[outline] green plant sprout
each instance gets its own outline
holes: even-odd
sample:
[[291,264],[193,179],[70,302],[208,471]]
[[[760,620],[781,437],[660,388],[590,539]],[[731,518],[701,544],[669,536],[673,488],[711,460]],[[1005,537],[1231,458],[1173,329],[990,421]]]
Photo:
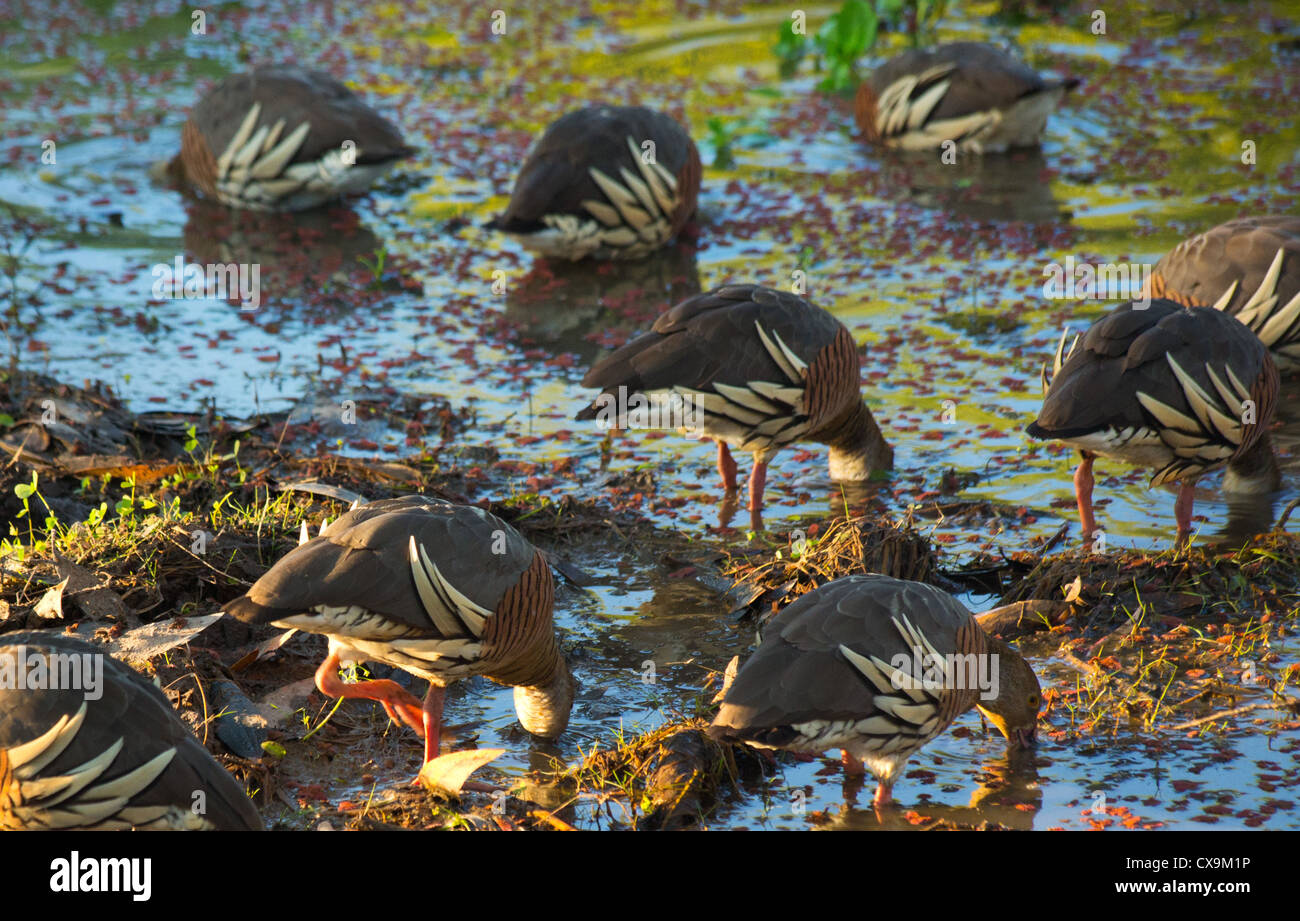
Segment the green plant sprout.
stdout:
[[784,79],[792,76],[805,57],[812,55],[815,71],[824,75],[818,85],[820,91],[840,93],[852,90],[859,81],[857,63],[860,57],[874,48],[881,31],[906,33],[913,48],[933,39],[935,27],[947,12],[948,0],[846,0],[841,9],[832,14],[812,38],[797,32],[794,19],[783,22],[773,51],[779,61],[780,74]]

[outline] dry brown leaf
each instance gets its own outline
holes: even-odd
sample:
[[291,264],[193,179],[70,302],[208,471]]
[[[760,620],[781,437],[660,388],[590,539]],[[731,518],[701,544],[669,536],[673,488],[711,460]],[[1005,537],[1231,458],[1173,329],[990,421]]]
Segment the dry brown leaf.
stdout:
[[534,810],[529,813],[529,817],[540,823],[544,823],[559,831],[577,831],[577,829],[572,825],[552,814]]
[[419,774],[419,781],[430,791],[441,792],[454,797],[459,796],[463,786],[473,772],[491,762],[505,753],[505,749],[477,749],[467,751],[455,752],[435,758],[424,765]]
[[326,496],[340,502],[349,503],[357,502],[363,505],[367,502],[366,498],[360,494],[346,488],[313,479],[293,482],[281,483],[275,491],[279,492],[294,491]]
[[306,677],[277,689],[257,701],[259,711],[270,724],[276,726],[288,724],[295,711],[305,703],[315,689],[315,677]]
[[65,579],[50,589],[43,595],[34,608],[35,613],[42,618],[52,620],[63,620],[62,596],[69,580]]
[[65,596],[74,603],[84,617],[91,620],[113,620],[126,621],[132,613],[118,594],[106,586],[101,586],[99,576],[70,559],[55,552],[55,561],[58,574],[66,583]]
[[229,667],[230,672],[236,673],[246,668],[255,662],[265,658],[278,649],[293,636],[297,633],[297,629],[290,629],[271,638],[257,646],[239,659]]
[[63,465],[66,472],[74,476],[89,477],[97,477],[108,476],[114,479],[126,479],[133,478],[138,485],[147,485],[178,472],[182,468],[176,464],[151,465],[135,463],[127,456],[111,456],[93,455],[85,457],[71,457],[63,459]]
[[63,556],[56,551],[54,555],[58,574],[65,582],[69,593],[77,592],[98,587],[98,579],[93,573],[68,558]]
[[735,655],[728,663],[724,671],[722,686],[718,693],[712,698],[711,703],[721,703],[725,697],[734,680],[739,669],[740,661],[739,655]]
[[[147,663],[151,658],[189,641],[225,615],[220,613],[183,618],[172,618],[152,623],[125,632],[103,645],[109,654],[130,664],[138,665]],[[93,641],[94,633],[103,625],[83,624],[76,632],[81,638]]]

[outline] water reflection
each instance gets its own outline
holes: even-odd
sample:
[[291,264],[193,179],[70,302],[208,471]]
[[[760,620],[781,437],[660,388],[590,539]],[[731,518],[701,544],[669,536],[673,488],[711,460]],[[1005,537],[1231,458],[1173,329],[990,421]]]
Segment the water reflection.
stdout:
[[904,191],[905,196],[921,206],[951,212],[978,221],[1052,222],[1067,219],[1071,215],[1052,194],[1050,180],[1052,172],[1041,150],[1033,148],[1012,151],[1002,155],[960,157],[952,164],[942,163],[939,152],[903,152],[885,156],[880,165],[891,187]]
[[563,263],[537,259],[528,274],[508,287],[506,295],[506,315],[530,337],[558,352],[575,352],[589,363],[612,344],[619,343],[648,328],[660,313],[702,291],[694,246],[680,242],[639,261]]
[[858,794],[865,789],[868,805],[874,785],[872,779],[844,782],[846,808],[827,811],[830,820],[815,827],[825,830],[911,830],[919,827],[936,826],[980,827],[986,823],[1014,830],[1031,830],[1035,815],[1042,809],[1043,796],[1038,777],[1036,751],[1010,750],[986,762],[977,777],[981,785],[972,792],[968,806],[956,806],[919,800],[910,802],[905,799],[884,807],[857,807]]
[[259,265],[261,305],[284,308],[301,305],[333,315],[345,313],[357,306],[377,299],[386,291],[419,287],[387,252],[385,243],[363,223],[355,211],[344,205],[293,214],[267,213],[230,209],[205,201],[190,202],[183,238],[188,261],[203,264]]

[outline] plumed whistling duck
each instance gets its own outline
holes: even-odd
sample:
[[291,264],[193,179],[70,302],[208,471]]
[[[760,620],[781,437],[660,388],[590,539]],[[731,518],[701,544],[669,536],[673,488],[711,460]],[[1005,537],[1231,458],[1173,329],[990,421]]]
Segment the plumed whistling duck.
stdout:
[[1190,306],[1212,306],[1231,314],[1255,332],[1282,370],[1300,369],[1300,217],[1266,216],[1237,219],[1223,224],[1179,244],[1158,262],[1147,285],[1147,296],[1165,298]]
[[1268,492],[1279,486],[1279,471],[1267,429],[1273,418],[1279,385],[1278,371],[1269,353],[1249,329],[1228,314],[1208,307],[1188,307],[1158,298],[1145,307],[1131,301],[1094,323],[1064,354],[1064,335],[1058,348],[1051,378],[1044,370],[1045,399],[1037,420],[1026,429],[1031,438],[1060,441],[1079,449],[1082,459],[1075,476],[1075,489],[1085,540],[1097,530],[1091,504],[1093,459],[1099,455],[1137,466],[1157,468],[1150,485],[1178,482],[1179,492],[1175,508],[1180,543],[1190,534],[1195,482],[1202,474],[1227,466],[1224,489],[1246,492]]
[[955,142],[958,150],[977,154],[1002,152],[1015,147],[1036,146],[1041,142],[1047,119],[1076,80],[1046,80],[1021,60],[990,44],[971,42],[956,42],[905,51],[880,66],[858,88],[855,105],[856,122],[867,140],[876,145],[907,150],[940,149],[946,140]]
[[548,126],[519,171],[509,204],[488,226],[513,236],[527,248],[543,256],[561,260],[598,259],[639,259],[665,245],[684,228],[696,212],[702,169],[699,154],[687,131],[673,118],[644,107],[596,105],[572,111]]
[[984,631],[960,603],[936,587],[875,574],[840,577],[797,599],[766,625],[764,641],[738,672],[708,733],[716,739],[813,754],[840,747],[847,772],[861,774],[863,765],[877,777],[876,805],[889,802],[892,786],[908,759],[971,707],[978,707],[1014,747],[1033,747],[1042,695],[1035,674],[1017,650]]
[[10,679],[0,681],[0,829],[163,830],[262,830],[262,820],[242,786],[206,751],[177,715],[163,693],[151,681],[104,653],[103,648],[68,636],[44,632],[22,632],[0,636],[0,672]]
[[[315,676],[318,689],[327,696],[379,700],[394,721],[410,726],[425,739],[425,763],[438,756],[445,686],[459,679],[477,674],[514,687],[515,708],[523,728],[542,738],[554,738],[566,729],[575,689],[553,627],[554,580],[544,556],[507,524],[484,510],[417,495],[372,502],[349,511],[278,561],[243,596],[227,604],[224,609],[242,622],[288,627],[326,635],[330,652]],[[430,681],[423,704],[394,681],[385,679],[345,683],[338,676],[340,664],[381,661]]]
[[294,211],[313,208],[341,196],[365,191],[399,161],[413,153],[396,128],[330,75],[293,66],[271,65],[226,77],[200,99],[183,127],[181,152],[172,164],[172,169],[205,196],[232,207],[266,211]]
[[673,427],[688,428],[719,443],[718,466],[724,490],[735,490],[737,467],[728,446],[754,454],[754,467],[749,482],[749,504],[757,528],[768,464],[782,447],[803,440],[829,445],[830,477],[842,481],[866,481],[876,472],[892,469],[893,455],[861,395],[859,357],[851,334],[833,315],[795,295],[756,285],[727,285],[683,301],[657,319],[651,330],[601,359],[584,377],[583,386],[599,388],[603,394],[576,416],[579,420],[604,418],[614,428],[636,427],[616,410],[637,394],[663,401],[673,398],[696,409],[698,418]]

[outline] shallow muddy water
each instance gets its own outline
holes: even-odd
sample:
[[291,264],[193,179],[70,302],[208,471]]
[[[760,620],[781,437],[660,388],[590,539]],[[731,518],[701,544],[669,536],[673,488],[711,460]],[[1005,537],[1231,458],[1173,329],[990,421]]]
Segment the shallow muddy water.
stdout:
[[[995,502],[1017,525],[940,518],[934,532],[952,566],[978,548],[1016,550],[1074,520],[1068,451],[1030,443],[1022,432],[1040,405],[1039,372],[1065,326],[1080,331],[1111,304],[1044,298],[1044,266],[1076,260],[1151,263],[1184,237],[1239,214],[1293,211],[1300,184],[1300,124],[1275,114],[1300,92],[1300,59],[1277,50],[1287,3],[1203,5],[1195,18],[1171,1],[1148,13],[1114,12],[1103,37],[1090,34],[1090,17],[1011,28],[984,19],[994,5],[966,4],[940,30],[941,38],[1012,38],[1038,68],[1080,76],[1083,86],[1050,121],[1044,150],[951,169],[879,155],[855,140],[849,102],[816,93],[811,73],[781,80],[770,47],[787,8],[683,2],[523,4],[505,36],[492,36],[483,4],[229,3],[213,8],[203,36],[169,3],[83,3],[37,11],[0,3],[0,201],[45,224],[15,279],[30,329],[13,337],[20,365],[68,380],[105,379],[137,410],[217,408],[229,417],[293,409],[331,450],[380,458],[425,449],[398,431],[351,431],[337,422],[342,401],[416,394],[476,412],[459,442],[497,447],[506,462],[522,462],[513,490],[605,496],[608,476],[653,470],[657,487],[639,510],[693,540],[719,523],[712,449],[674,436],[620,438],[607,469],[600,469],[601,432],[571,418],[589,396],[578,384],[588,363],[687,294],[733,280],[787,287],[795,270],[807,272],[809,297],[841,318],[865,347],[864,392],[896,453],[896,474],[879,498],[897,513],[933,495],[950,469],[970,480],[958,496]],[[200,88],[246,61],[283,59],[329,68],[397,122],[422,152],[362,200],[296,221],[230,214],[192,202],[151,180],[151,168],[177,150],[183,116]],[[718,156],[707,122],[723,119],[734,165],[706,169],[696,240],[638,266],[551,271],[480,225],[504,205],[514,173],[536,131],[572,106],[597,99],[662,105],[690,124],[707,165]],[[1298,770],[1294,736],[1158,740],[1133,732],[1088,743],[1044,741],[1035,769],[1015,768],[1008,791],[980,792],[1006,772],[1004,746],[970,714],[914,760],[896,792],[902,804],[928,801],[1011,825],[1081,827],[1097,790],[1150,823],[1195,828],[1221,792],[1234,806],[1214,827],[1236,827],[1287,791],[1266,778]],[[573,553],[599,584],[561,593],[557,613],[582,686],[574,726],[553,753],[570,760],[616,732],[649,728],[696,695],[706,669],[719,669],[751,639],[725,621],[726,603],[695,584],[667,578],[656,551],[613,543]],[[730,797],[712,818],[715,827],[871,826],[872,812],[809,818],[843,801],[840,775],[818,763],[784,764],[764,795]],[[1096,498],[1112,546],[1166,547],[1173,534],[1173,492],[1146,489],[1147,474],[1100,463]],[[1300,489],[1300,383],[1287,382],[1276,436],[1287,482],[1265,507],[1231,508],[1210,476],[1196,502],[1204,537],[1266,526]],[[827,477],[824,449],[786,451],[769,471],[766,527],[778,533],[845,507]],[[220,301],[155,299],[152,269],[177,259],[261,263],[263,304],[251,311]],[[448,722],[475,725],[481,744],[501,742],[507,774],[528,768],[527,738],[513,723],[509,689],[469,681],[449,695]],[[1300,828],[1300,810],[1290,803],[1269,810],[1262,826]],[[1045,682],[1074,678],[1043,661]],[[1255,142],[1257,163],[1241,163],[1242,142]],[[45,139],[56,142],[56,163],[40,162]],[[788,790],[809,786],[801,813]],[[834,7],[807,7],[814,22]]]

